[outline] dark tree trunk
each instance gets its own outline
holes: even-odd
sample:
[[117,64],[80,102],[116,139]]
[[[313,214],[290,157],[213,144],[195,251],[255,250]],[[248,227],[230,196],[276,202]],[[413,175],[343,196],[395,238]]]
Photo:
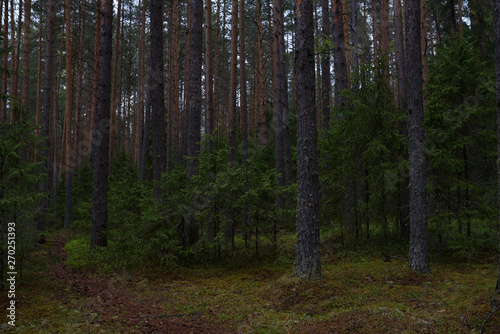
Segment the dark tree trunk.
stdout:
[[24,30],[23,53],[23,71],[22,94],[23,120],[25,119],[28,113],[31,109],[29,104],[30,100],[29,96],[30,76],[30,53],[31,49],[30,42],[31,10],[31,0],[24,0],[25,14]]
[[240,107],[241,129],[242,155],[242,160],[244,165],[246,165],[248,157],[248,126],[247,103],[247,88],[246,65],[246,57],[245,24],[245,0],[240,0],[239,9],[239,16],[240,32],[239,36],[240,70]]
[[[358,15],[360,0],[351,0],[350,5],[350,9],[351,9],[349,18],[351,30],[351,50],[352,48],[351,56],[351,87],[354,91],[359,89],[359,63],[360,49],[362,44],[360,39],[360,35],[358,31]],[[356,80],[352,80],[353,76]]]
[[238,27],[238,0],[232,0],[231,29],[231,50],[230,73],[230,79],[229,114],[229,145],[230,149],[229,156],[229,160],[231,164],[235,164],[236,160],[236,136],[237,128],[236,130],[237,98],[237,49]]
[[150,63],[151,67],[150,72],[151,78],[150,95],[151,99],[152,135],[153,171],[153,189],[154,197],[158,199],[161,193],[160,188],[158,183],[161,179],[161,174],[164,170],[165,158],[165,148],[164,137],[165,128],[164,105],[164,85],[163,66],[164,62],[163,57],[163,0],[152,0],[150,3],[150,13],[151,17],[150,21],[151,37],[151,56]]
[[[75,165],[77,169],[80,166],[81,158],[84,153],[81,149],[83,144],[81,135],[82,129],[82,117],[83,91],[84,63],[84,53],[85,47],[84,43],[85,39],[86,5],[86,0],[83,0],[82,5],[82,11],[80,17],[81,21],[79,35],[79,40],[77,60],[76,81],[75,119],[76,121],[74,139]],[[90,110],[87,104],[86,111]]]
[[[191,0],[190,41],[189,83],[188,133],[188,143],[187,152],[188,157],[195,159],[199,156],[201,135],[201,82],[202,60],[202,35],[203,13],[203,0]],[[189,179],[196,174],[198,163],[194,160],[189,160],[187,164],[188,168],[187,173]]]
[[313,9],[313,0],[296,0],[296,51],[295,58],[297,93],[297,178],[298,182],[297,197],[297,233],[296,256],[292,275],[302,278],[314,280],[321,278],[320,250],[319,219],[319,189],[318,166],[317,139],[315,96],[314,40]]
[[258,124],[259,142],[261,146],[265,146],[268,140],[267,129],[266,111],[265,104],[265,86],[264,67],[263,34],[262,15],[261,17],[262,5],[262,0],[256,0],[257,28],[257,74],[258,72],[257,87],[258,85],[257,91],[258,95],[256,104],[258,109],[257,117],[259,118]]
[[[109,151],[110,159],[112,159],[115,153],[115,139],[117,114],[117,103],[118,83],[119,61],[119,57],[120,53],[118,51],[120,47],[120,24],[121,18],[122,0],[118,0],[117,9],[116,25],[115,46],[115,51],[113,63],[112,89],[111,102],[110,132],[110,136]],[[140,101],[139,103],[138,111],[137,112],[139,118],[142,111],[142,105]],[[143,69],[144,65],[139,63],[139,68]],[[140,83],[142,79],[140,74],[138,81]],[[138,133],[140,133],[139,123],[138,125]],[[139,58],[141,54],[139,51]],[[138,149],[135,151],[138,152]],[[143,46],[139,46],[140,48]]]
[[[205,6],[206,38],[205,37],[206,44],[206,70],[205,74],[206,106],[206,134],[212,134],[215,127],[215,119],[214,96],[213,73],[213,65],[212,38],[212,7],[208,2]],[[242,45],[244,46],[244,42]]]
[[109,156],[109,129],[111,101],[111,90],[112,68],[111,64],[112,56],[112,32],[113,10],[113,0],[103,0],[100,10],[101,14],[101,27],[100,40],[99,63],[99,72],[95,127],[93,131],[93,143],[92,147],[94,179],[92,206],[92,220],[90,250],[97,246],[103,247],[107,245],[107,233],[108,211],[107,203]]
[[330,116],[331,102],[331,84],[330,61],[330,13],[329,4],[328,0],[322,0],[322,29],[323,39],[321,64],[322,80],[322,107],[323,127],[324,131],[329,129]]
[[[142,143],[143,146],[141,152],[141,165],[142,167],[140,171],[140,177],[142,181],[146,181],[147,159],[149,153],[148,149],[149,145],[150,132],[151,124],[151,100],[149,92],[146,97],[145,110],[145,115],[143,136]],[[149,76],[148,83],[148,89],[151,84],[151,76]]]
[[[394,0],[394,15],[395,37],[395,54],[397,78],[397,98],[399,110],[401,116],[406,115],[407,109],[407,86],[405,64],[404,41],[404,32],[403,28],[401,0]],[[406,173],[401,173],[400,177],[404,180],[400,183],[398,191],[399,192],[398,203],[398,212],[400,228],[400,234],[403,239],[408,239],[409,233],[409,219],[408,204],[409,198],[407,183],[408,181]],[[402,116],[399,124],[399,134],[404,137],[408,137],[408,127],[407,122]]]
[[64,228],[68,228],[71,226],[72,214],[72,175],[73,171],[72,156],[72,123],[73,97],[73,60],[72,38],[71,15],[71,4],[70,0],[65,0],[65,7],[66,41],[66,99],[64,127],[64,134],[65,157],[64,165],[65,175],[65,205]]
[[410,216],[410,232],[409,265],[414,272],[421,274],[430,272],[428,261],[428,245],[426,211],[426,187],[425,164],[425,139],[423,105],[423,88],[421,47],[420,0],[407,0],[406,5],[406,65],[408,85],[408,91],[409,143],[409,176]]
[[[138,98],[137,107],[138,139],[135,144],[136,144],[137,164],[140,177],[145,176],[143,172],[146,167],[146,162],[143,158],[148,154],[143,152],[144,147],[147,151],[147,145],[143,145],[142,141],[147,137],[145,134],[146,130],[144,126],[144,105],[146,92],[145,91],[145,75],[145,45],[146,41],[145,34],[145,26],[146,6],[145,1],[140,1],[138,10],[139,20],[139,37],[138,62],[139,66],[138,71]],[[112,98],[112,106],[114,109],[113,98]],[[115,83],[113,81],[113,86],[117,88]],[[119,29],[117,29],[118,34]],[[116,53],[115,58],[116,60]]]
[[[493,0],[494,2],[493,16],[495,39],[495,60],[496,86],[497,116],[497,129],[498,151],[498,161],[500,161],[500,0]],[[497,163],[498,173],[499,188],[498,195],[498,205],[500,209],[500,164]],[[496,286],[496,290],[499,295],[500,293],[500,262],[499,265],[499,271]],[[500,243],[499,248],[500,250]]]
[[[279,26],[283,23],[280,18],[280,13],[283,9],[283,5],[282,0],[273,0],[273,61],[274,65],[273,88],[274,129],[275,135],[275,169],[277,180],[277,184],[283,187],[285,183],[284,166],[283,126],[282,122],[283,118],[283,107],[281,83],[284,79],[282,77],[281,64],[282,58],[280,54],[280,31]],[[278,208],[283,206],[282,200],[279,195],[276,199],[276,204]]]
[[283,1],[281,1],[281,8],[279,12],[279,21],[280,23],[278,27],[279,33],[279,55],[280,59],[279,70],[281,72],[280,79],[280,102],[282,106],[282,123],[281,121],[282,129],[283,151],[284,173],[285,186],[289,186],[294,181],[293,173],[290,128],[289,113],[288,92],[288,82],[285,52],[285,25],[284,16]]
[[342,113],[347,106],[347,97],[340,96],[343,90],[348,89],[348,79],[347,62],[345,54],[345,39],[343,27],[342,0],[332,0],[333,35],[334,55],[335,86],[335,106],[338,107],[338,111]]
[[[44,99],[42,113],[42,125],[41,136],[43,140],[40,145],[40,153],[42,162],[41,167],[43,173],[50,175],[49,166],[49,152],[50,146],[49,139],[50,117],[52,101],[51,101],[53,85],[54,48],[55,38],[55,21],[56,19],[55,0],[49,0],[47,10],[47,34],[46,53],[45,68]],[[45,180],[41,181],[39,186],[40,192],[44,194],[44,198],[40,202],[40,213],[37,222],[37,229],[42,231],[45,230],[45,219],[49,205],[50,183],[50,176]]]

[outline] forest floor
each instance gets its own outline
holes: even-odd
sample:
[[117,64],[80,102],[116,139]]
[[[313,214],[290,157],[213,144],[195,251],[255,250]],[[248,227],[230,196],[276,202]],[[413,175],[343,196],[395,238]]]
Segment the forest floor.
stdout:
[[[236,269],[207,267],[178,269],[168,273],[161,273],[154,270],[144,270],[132,273],[120,272],[104,274],[74,271],[65,264],[66,254],[63,247],[68,237],[60,233],[51,237],[25,260],[26,269],[16,295],[17,308],[15,332],[24,333],[281,333],[478,333],[484,320],[491,310],[489,292],[493,290],[498,268],[492,264],[473,265],[432,263],[433,274],[420,276],[413,274],[407,267],[406,261],[395,259],[387,263],[380,257],[361,255],[353,257],[323,256],[323,281],[308,282],[290,278],[290,264],[255,264]],[[500,314],[494,314],[483,328],[483,333],[500,333]],[[5,313],[7,305],[6,292],[0,296],[0,331],[7,329]]]

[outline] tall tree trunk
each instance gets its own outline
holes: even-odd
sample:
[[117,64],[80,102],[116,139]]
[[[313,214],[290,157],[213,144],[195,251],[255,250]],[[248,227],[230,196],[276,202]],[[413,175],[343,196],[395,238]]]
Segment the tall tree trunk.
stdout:
[[191,36],[191,19],[192,21],[191,8],[192,4],[191,0],[187,0],[187,25],[185,59],[185,69],[184,92],[184,112],[182,116],[182,155],[183,157],[188,155],[189,129],[189,120],[188,122],[189,114],[190,95],[189,91],[190,85],[190,69],[191,49],[190,51],[191,43],[190,44]]
[[455,1],[453,0],[448,0],[449,7],[450,11],[450,19],[452,28],[452,32],[455,33],[457,32],[455,10]]
[[[23,2],[21,1],[18,2],[18,8],[15,10],[14,5],[14,0],[11,0],[11,18],[12,30],[11,30],[13,38],[11,43],[15,41],[16,46],[15,51],[13,55],[13,69],[11,85],[11,96],[14,101],[18,101],[19,79],[20,54],[21,38],[22,24],[21,20],[23,8]],[[22,120],[22,116],[21,111],[18,105],[11,107],[11,121],[14,122]],[[17,34],[14,33],[16,32],[15,25],[16,22],[15,17],[15,12],[19,15],[19,20],[17,20]],[[16,40],[15,35],[18,35]]]
[[42,114],[42,123],[41,136],[43,139],[40,146],[41,164],[42,173],[47,174],[49,177],[45,180],[41,181],[39,185],[40,192],[45,195],[40,202],[40,213],[37,222],[37,229],[43,231],[45,230],[45,220],[49,205],[50,184],[49,155],[50,144],[49,139],[50,117],[52,101],[53,77],[54,54],[55,32],[55,23],[56,17],[54,0],[48,0],[47,13],[47,33],[46,52],[45,67],[44,90],[44,98]]
[[239,9],[239,23],[240,27],[239,42],[240,66],[240,108],[241,130],[242,152],[242,160],[244,165],[246,165],[248,157],[248,131],[247,96],[247,87],[246,64],[246,60],[245,19],[245,0],[240,0]]
[[[274,92],[273,97],[274,121],[275,145],[275,169],[278,186],[284,186],[285,182],[284,167],[283,127],[282,121],[283,119],[283,102],[281,94],[281,82],[285,79],[280,76],[283,74],[280,69],[281,61],[279,43],[280,45],[280,31],[279,26],[284,23],[280,19],[280,13],[283,9],[283,5],[282,0],[273,0],[273,66],[274,70],[273,83],[273,88]],[[276,207],[282,207],[283,205],[282,198],[277,195],[276,202]]]
[[173,141],[172,143],[174,150],[173,162],[178,164],[180,155],[180,140],[179,136],[180,130],[179,121],[180,117],[179,110],[179,87],[180,83],[179,76],[179,59],[180,55],[179,36],[179,4],[178,0],[173,0],[173,14],[172,18],[173,22],[172,42],[173,40],[172,61],[172,95],[170,108],[173,115]]
[[328,131],[330,122],[331,98],[331,89],[330,56],[330,17],[329,0],[322,0],[322,34],[323,42],[321,51],[322,51],[321,65],[322,77],[322,105],[323,129]]
[[297,123],[297,178],[298,182],[297,197],[297,237],[296,252],[293,275],[305,279],[316,280],[321,278],[319,220],[319,189],[318,168],[317,135],[315,107],[314,45],[313,0],[296,0],[296,53],[297,107],[298,118]]
[[[3,41],[3,47],[5,51],[3,55],[3,66],[8,69],[8,54],[9,40],[8,35],[9,27],[8,22],[9,24],[8,15],[8,6],[9,0],[4,0],[5,6],[3,11],[4,13],[4,17],[3,32],[4,36]],[[5,123],[7,119],[7,100],[2,98],[0,101],[0,122]],[[1,92],[3,96],[7,96],[8,75],[7,71],[3,71],[2,78],[2,88]]]
[[219,90],[219,74],[220,42],[220,19],[221,1],[217,0],[216,25],[215,50],[213,78],[214,76],[213,89],[213,95],[214,121],[214,126],[221,126],[220,121],[220,117],[219,96],[218,98]]
[[[360,1],[358,0],[351,0],[350,4],[350,8],[349,25],[351,28],[351,65],[351,83],[350,87],[355,90],[359,90],[359,60],[361,44],[360,37],[358,30],[358,13]],[[354,72],[354,78],[357,80],[352,80]]]
[[380,12],[381,14],[380,21],[380,43],[381,55],[383,62],[383,76],[385,81],[388,86],[390,85],[389,68],[390,51],[389,44],[389,0],[380,0],[381,9]]
[[344,39],[344,43],[345,57],[347,61],[347,68],[346,66],[347,72],[348,88],[350,88],[351,82],[351,71],[349,61],[350,63],[350,46],[349,39],[350,41],[349,26],[349,9],[348,0],[342,0],[342,17],[343,23]]
[[[94,66],[93,68],[94,72],[91,110],[89,110],[88,123],[86,126],[86,143],[85,147],[89,150],[85,155],[90,157],[92,153],[91,151],[93,146],[92,140],[94,136],[92,132],[95,127],[96,110],[97,102],[98,78],[100,69],[99,68],[99,57],[100,59],[99,51],[100,47],[101,27],[101,11],[97,10],[96,13],[95,41],[94,58]],[[101,8],[101,4],[103,0],[97,0],[97,8]]]
[[31,45],[30,40],[31,11],[31,0],[24,0],[25,13],[24,32],[24,36],[23,47],[24,45],[23,54],[23,72],[22,95],[22,102],[23,112],[26,116],[30,108],[29,88],[30,84],[30,49]]
[[[373,64],[377,64],[378,63],[379,51],[379,46],[378,48],[379,41],[379,37],[380,33],[379,28],[379,23],[378,25],[380,15],[378,3],[379,0],[372,0],[372,25],[373,47]],[[336,0],[331,0],[334,1]]]
[[229,107],[229,148],[230,146],[229,160],[232,164],[236,164],[236,140],[237,124],[236,126],[237,110],[237,62],[238,54],[237,56],[238,22],[238,0],[232,0],[231,31],[231,51],[230,74],[230,84]]
[[[202,59],[202,34],[203,12],[203,0],[191,0],[190,44],[189,83],[189,98],[188,121],[188,157],[195,159],[199,156],[201,135],[201,81]],[[193,159],[188,162],[188,169],[187,174],[189,179],[197,173],[198,163]]]
[[92,204],[92,220],[90,249],[107,246],[107,231],[108,213],[107,198],[108,184],[109,162],[109,122],[111,105],[112,63],[112,40],[113,0],[102,0],[102,4],[100,8],[101,16],[100,42],[99,53],[99,71],[97,96],[96,117],[95,121],[96,127],[93,132],[93,146],[92,150],[93,158],[94,180]]
[[206,3],[205,6],[206,38],[205,36],[206,46],[206,51],[205,82],[206,106],[205,110],[206,114],[206,133],[210,135],[213,133],[215,122],[214,94],[213,77],[213,69],[212,32],[212,10],[211,3]]
[[341,0],[332,0],[332,9],[333,31],[334,59],[335,81],[335,104],[338,108],[338,111],[342,113],[347,107],[347,98],[341,95],[342,90],[348,89],[348,81],[347,62],[344,49],[345,45],[344,41],[345,39],[343,27],[342,2]]
[[[395,37],[395,54],[397,78],[397,99],[399,111],[402,120],[399,123],[399,134],[404,137],[408,136],[407,122],[403,117],[407,111],[407,86],[405,64],[404,39],[404,33],[402,19],[402,11],[401,0],[394,0],[394,15]],[[405,175],[400,175],[406,182],[401,182],[399,189],[399,195],[398,199],[399,203],[398,208],[398,214],[400,226],[400,234],[403,239],[408,239],[409,232],[408,193],[408,188],[405,183],[407,182],[407,176]]]
[[[149,137],[151,126],[151,100],[150,95],[148,92],[147,94],[145,106],[146,108],[145,112],[145,116],[143,136],[142,145],[143,145],[141,153],[141,165],[142,167],[140,171],[140,177],[142,181],[146,181],[146,171],[147,159],[148,155]],[[149,76],[147,91],[150,92],[149,86],[151,85],[151,75]]]
[[135,160],[139,171],[146,167],[142,165],[142,151],[143,147],[142,142],[144,138],[144,111],[145,89],[146,74],[145,71],[146,66],[145,63],[145,52],[146,54],[145,45],[146,41],[145,36],[145,18],[146,6],[144,2],[139,8],[140,22],[141,22],[140,27],[139,56],[138,83],[139,87],[136,116],[136,141],[134,142],[135,148]]
[[406,28],[406,45],[407,49],[406,58],[408,105],[409,129],[409,170],[410,224],[409,266],[415,273],[430,273],[430,268],[428,262],[428,247],[426,209],[426,187],[425,164],[425,139],[423,103],[421,43],[420,0],[407,0],[405,16]]
[[[120,31],[121,25],[120,25],[122,5],[121,6],[122,0],[118,0],[117,9],[116,23],[115,46],[115,50],[113,62],[113,72],[111,94],[111,107],[110,130],[110,135],[109,152],[110,160],[113,156],[115,151],[116,123],[117,103],[118,82],[119,60],[120,37]],[[139,82],[141,79],[139,76]],[[137,113],[140,113],[139,109]],[[139,64],[139,68],[141,67]]]
[[73,73],[73,56],[72,35],[73,37],[71,22],[71,0],[65,0],[65,13],[66,35],[66,96],[64,132],[65,136],[63,143],[66,148],[64,167],[65,175],[65,206],[64,227],[68,229],[71,225],[72,216],[71,214],[72,208],[72,176],[73,168],[71,150],[72,136],[73,86],[73,82],[74,78]]
[[138,6],[140,18],[139,29],[140,29],[139,33],[138,68],[138,94],[137,117],[137,122],[141,128],[138,134],[138,138],[141,138],[135,144],[137,147],[136,151],[137,153],[137,164],[140,175],[143,175],[143,171],[146,167],[146,161],[143,157],[145,153],[141,150],[145,149],[141,142],[147,137],[143,134],[148,130],[143,129],[144,119],[145,84],[145,51],[146,38],[145,35],[145,22],[146,5],[145,1],[140,1]]
[[429,72],[428,49],[427,36],[426,11],[425,6],[426,0],[420,0],[420,9],[421,31],[421,49],[423,68],[422,67],[423,84],[424,90],[427,85],[429,78]]
[[460,38],[463,38],[463,21],[462,4],[462,0],[457,0],[458,2],[458,18],[459,30],[459,34]]
[[152,112],[152,139],[153,161],[153,191],[155,198],[159,198],[161,193],[159,183],[164,166],[165,160],[164,131],[165,132],[164,97],[163,52],[163,0],[152,0],[150,3],[150,11],[151,19],[150,23],[151,41],[151,57],[150,62],[151,66],[150,73],[152,79],[150,89]]
[[[39,125],[40,127],[40,120],[42,97],[41,99],[42,93],[42,50],[43,46],[42,39],[42,30],[41,25],[39,29],[38,44],[38,48],[37,71],[37,87],[36,108],[36,117],[35,122],[36,128],[35,132],[38,138],[40,134]],[[35,143],[34,160],[36,162],[38,162],[38,150],[39,146],[38,143]],[[42,15],[40,13],[40,21]],[[1,8],[1,1],[0,6]]]
[[[85,38],[86,6],[86,0],[83,0],[82,7],[81,20],[79,36],[78,57],[76,77],[76,86],[75,115],[76,124],[75,129],[74,142],[75,162],[76,167],[80,166],[82,152],[81,141],[81,121],[83,97],[83,81],[84,71],[83,67],[84,63]],[[86,111],[90,110],[88,105],[86,105]]]
[[258,89],[257,87],[258,95],[257,101],[259,120],[259,140],[261,145],[264,146],[266,145],[268,140],[267,131],[266,109],[265,106],[265,88],[264,65],[263,35],[262,16],[261,17],[262,9],[262,5],[261,0],[257,0],[257,45],[257,60],[258,82]]

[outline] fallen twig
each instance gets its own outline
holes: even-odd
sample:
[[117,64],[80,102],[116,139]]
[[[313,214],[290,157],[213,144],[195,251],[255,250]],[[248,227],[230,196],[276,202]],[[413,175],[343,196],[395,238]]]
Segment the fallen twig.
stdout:
[[488,315],[483,322],[480,328],[479,334],[483,333],[483,329],[486,323],[492,315],[493,315],[500,310],[500,305],[497,305]]
[[164,315],[148,315],[133,317],[134,318],[171,318],[189,316],[200,316],[203,314],[200,312],[194,312],[196,313],[182,314]]
[[394,256],[386,254],[381,254],[385,257],[385,261],[388,262],[389,262],[391,258],[396,259],[405,260],[403,261],[408,261],[408,259],[402,257]]

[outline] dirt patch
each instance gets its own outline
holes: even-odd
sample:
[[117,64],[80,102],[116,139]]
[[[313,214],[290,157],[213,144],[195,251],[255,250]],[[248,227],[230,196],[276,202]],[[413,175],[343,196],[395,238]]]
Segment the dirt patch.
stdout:
[[90,275],[85,273],[72,271],[64,262],[67,257],[64,246],[68,239],[65,235],[59,234],[47,240],[53,255],[61,260],[51,266],[48,277],[58,289],[49,302],[57,303],[59,307],[82,315],[97,332],[110,329],[120,332],[132,330],[142,333],[227,333],[222,324],[215,323],[200,313],[188,314],[171,314],[165,313],[160,304],[155,304],[149,301],[142,300],[140,296],[131,292],[131,288],[126,286],[118,279],[111,275]]

